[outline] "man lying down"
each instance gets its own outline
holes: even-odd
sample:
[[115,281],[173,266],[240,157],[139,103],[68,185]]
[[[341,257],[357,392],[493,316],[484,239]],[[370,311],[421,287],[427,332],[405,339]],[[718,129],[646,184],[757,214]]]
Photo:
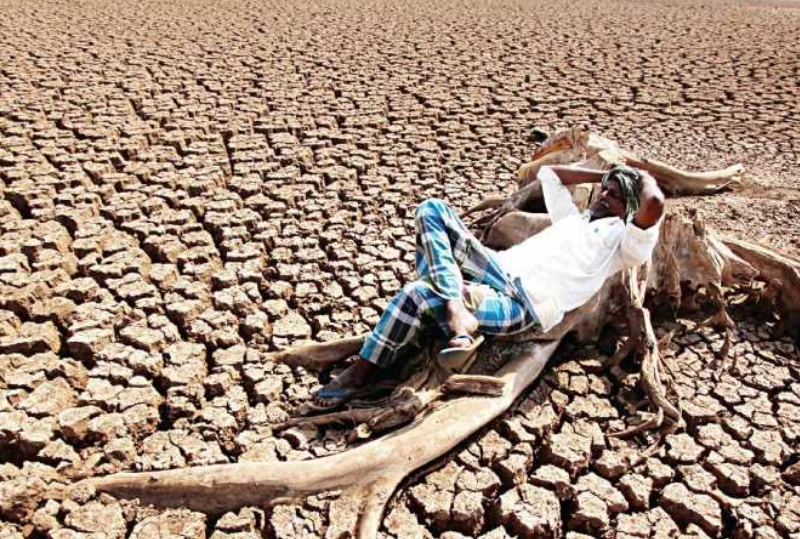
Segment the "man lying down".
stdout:
[[[501,335],[527,330],[548,331],[561,321],[565,313],[584,304],[600,289],[607,278],[620,271],[637,266],[649,259],[657,242],[664,205],[664,196],[653,178],[645,172],[619,165],[606,172],[565,166],[542,167],[538,174],[552,226],[508,250],[497,252],[482,245],[448,205],[441,200],[429,199],[418,206],[415,213],[417,279],[403,287],[390,302],[374,330],[368,335],[356,361],[315,395],[315,407],[325,410],[333,409],[347,402],[383,369],[392,365],[400,350],[413,339],[424,323],[435,322],[450,335],[449,342],[438,359],[452,368],[467,364],[483,340],[482,334]],[[566,186],[599,181],[603,187],[587,211],[579,212]]]

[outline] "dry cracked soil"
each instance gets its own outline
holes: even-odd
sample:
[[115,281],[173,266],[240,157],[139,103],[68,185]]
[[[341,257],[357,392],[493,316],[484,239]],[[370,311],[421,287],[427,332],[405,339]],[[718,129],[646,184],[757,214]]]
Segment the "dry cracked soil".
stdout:
[[[795,254],[800,250],[798,163],[800,151],[800,7],[795,2],[489,0],[141,1],[0,1],[0,537],[4,539],[350,538],[335,510],[337,492],[266,510],[249,508],[217,518],[183,509],[161,510],[73,486],[76,478],[125,470],[159,470],[215,463],[314,458],[346,447],[344,429],[273,431],[319,384],[314,374],[264,360],[267,352],[308,339],[325,341],[367,330],[412,270],[414,204],[435,195],[463,210],[490,194],[513,192],[513,172],[532,150],[531,128],[553,131],[581,122],[643,154],[695,169],[743,163],[749,168],[740,185],[719,196],[670,200],[670,211],[694,213],[724,233],[753,239]],[[727,363],[714,361],[723,337],[688,314],[669,326],[677,331],[669,352],[687,421],[687,428],[666,437],[652,457],[642,457],[649,440],[615,441],[603,437],[633,414],[639,398],[635,374],[604,369],[598,348],[563,350],[546,374],[514,408],[435,466],[406,482],[388,506],[379,535],[384,538],[792,538],[800,538],[800,371],[795,344],[772,336],[772,319],[733,310],[737,322]]]

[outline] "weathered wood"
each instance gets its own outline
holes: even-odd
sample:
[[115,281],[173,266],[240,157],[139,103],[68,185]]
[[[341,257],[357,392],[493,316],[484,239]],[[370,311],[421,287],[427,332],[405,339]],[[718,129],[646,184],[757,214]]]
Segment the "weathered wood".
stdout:
[[781,324],[778,330],[778,334],[794,336],[800,340],[800,260],[790,256],[751,242],[726,237],[723,242],[735,255],[758,271],[759,278],[768,283],[768,294],[766,298],[772,303],[772,307],[781,316]]
[[[609,362],[612,367],[634,352],[641,361],[640,383],[654,414],[651,420],[614,435],[626,436],[651,428],[675,429],[682,425],[682,416],[677,394],[667,395],[669,376],[655,339],[649,310],[644,307],[645,292],[649,289],[653,301],[662,306],[667,305],[673,313],[690,301],[694,306],[702,290],[714,312],[704,323],[728,329],[735,324],[727,313],[724,295],[725,287],[751,287],[754,280],[760,279],[770,283],[763,298],[772,302],[774,310],[781,318],[779,332],[798,336],[800,325],[800,264],[797,260],[764,247],[739,240],[720,239],[714,231],[707,229],[702,219],[666,214],[662,223],[658,242],[642,283],[635,280],[635,271],[627,272],[627,287],[619,287],[612,292],[606,287],[605,311],[597,311],[591,319],[600,327],[609,321],[617,305],[626,305],[628,337]],[[544,215],[512,211],[493,220],[486,234],[493,247],[506,248],[526,239],[525,232],[537,233],[548,220]],[[590,342],[595,336],[588,334]]]
[[656,414],[652,420],[624,431],[609,434],[616,437],[626,437],[641,431],[653,428],[660,428],[666,419],[666,427],[672,431],[683,425],[682,414],[679,403],[672,403],[667,396],[665,380],[667,376],[659,346],[653,328],[649,310],[644,307],[644,298],[649,265],[647,263],[643,282],[638,281],[636,268],[626,271],[629,300],[628,309],[629,333],[628,340],[610,362],[611,366],[615,365],[629,353],[637,349],[641,356],[641,373],[640,382],[643,390]]
[[520,211],[512,211],[498,219],[489,229],[483,241],[489,247],[500,250],[506,249],[536,234],[551,224],[550,218],[546,214],[536,213],[531,213]]
[[320,369],[337,363],[343,359],[357,353],[363,344],[367,334],[362,334],[337,340],[332,343],[314,343],[295,346],[269,354],[268,359],[272,361],[308,368],[314,370]]
[[447,378],[443,385],[445,393],[463,393],[477,395],[498,396],[502,395],[503,389],[506,383],[501,379],[493,376],[479,375],[464,375],[454,374]]
[[657,160],[639,156],[632,152],[621,148],[613,141],[590,131],[587,127],[578,126],[558,132],[549,138],[532,154],[531,162],[523,166],[518,173],[521,188],[534,181],[540,167],[544,165],[584,162],[591,166],[606,169],[616,164],[624,164],[647,171],[655,178],[662,189],[669,194],[678,195],[692,195],[713,194],[725,188],[744,172],[744,168],[740,163],[720,170],[690,172]]

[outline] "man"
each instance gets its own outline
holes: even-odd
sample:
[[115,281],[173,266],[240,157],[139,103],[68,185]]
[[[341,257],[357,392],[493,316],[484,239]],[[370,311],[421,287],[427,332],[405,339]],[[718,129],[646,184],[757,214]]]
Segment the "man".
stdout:
[[[315,398],[318,408],[329,409],[343,404],[377,372],[393,363],[399,351],[412,340],[426,318],[435,321],[452,336],[443,355],[471,354],[482,339],[475,333],[499,335],[530,329],[548,331],[562,320],[565,313],[582,305],[598,291],[609,276],[649,260],[656,243],[664,205],[664,196],[653,178],[645,172],[619,165],[607,172],[566,166],[542,167],[538,173],[552,226],[504,252],[492,251],[471,234],[450,207],[440,200],[430,199],[420,204],[415,213],[417,280],[405,286],[391,301],[374,330],[369,334],[356,362],[329,384],[318,391]],[[601,192],[587,211],[579,212],[566,185],[602,183]]]

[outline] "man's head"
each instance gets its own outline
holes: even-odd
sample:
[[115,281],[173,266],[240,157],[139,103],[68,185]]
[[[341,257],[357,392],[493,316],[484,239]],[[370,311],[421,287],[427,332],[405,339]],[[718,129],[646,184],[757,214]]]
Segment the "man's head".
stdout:
[[590,207],[591,214],[593,219],[615,216],[627,221],[628,217],[638,209],[640,189],[639,174],[633,169],[624,165],[614,165],[604,176],[601,182],[601,191]]

